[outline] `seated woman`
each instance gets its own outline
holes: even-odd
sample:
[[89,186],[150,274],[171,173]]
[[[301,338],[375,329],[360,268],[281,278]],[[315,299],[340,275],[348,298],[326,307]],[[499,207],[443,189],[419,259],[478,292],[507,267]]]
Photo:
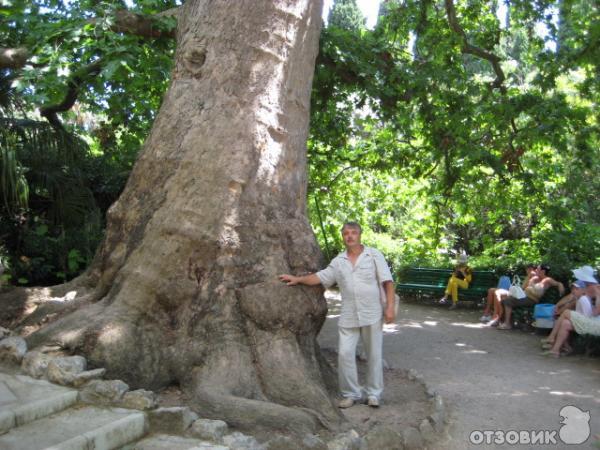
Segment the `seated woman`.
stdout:
[[456,266],[452,275],[449,280],[445,290],[445,294],[439,302],[441,304],[446,304],[448,296],[450,295],[452,299],[452,304],[449,309],[455,309],[458,301],[458,288],[467,289],[472,279],[472,269],[467,264],[468,258],[466,254],[461,254],[458,258]]
[[575,311],[567,310],[563,313],[555,325],[554,336],[550,335],[543,345],[550,348],[545,354],[558,358],[561,354],[561,350],[570,350],[567,341],[572,331],[582,334],[588,334],[596,336],[600,336],[600,285],[597,283],[586,282],[586,291],[590,293],[596,300],[596,304],[592,311],[592,315],[588,317]]
[[526,290],[525,288],[526,298],[519,299],[509,296],[502,300],[501,303],[504,308],[504,320],[497,328],[501,330],[507,330],[512,328],[512,309],[516,307],[524,307],[536,305],[549,287],[554,286],[558,288],[560,295],[563,295],[565,290],[563,284],[548,276],[550,269],[547,265],[539,265],[536,269],[535,274],[530,280]]
[[[576,280],[571,285],[571,289],[570,296],[575,299],[575,311],[586,317],[593,317],[593,309],[590,298],[586,294],[586,283],[580,280]],[[570,314],[573,310],[569,308],[564,310],[556,321],[552,330],[549,336],[541,340],[542,348],[549,350],[554,344],[555,340],[564,320],[570,320]],[[571,350],[566,341],[565,341],[562,346],[561,350],[568,352]]]
[[[556,322],[551,334],[546,338],[542,340],[542,346],[547,349],[551,349],[546,354],[556,357],[560,356],[561,350],[569,351],[568,339],[573,328],[578,334],[585,334],[600,335],[600,285],[594,276],[592,267],[585,266],[584,267],[573,270],[575,276],[583,279],[575,281],[572,286],[574,293],[573,295],[577,297],[577,303],[575,312],[569,309],[564,311]],[[591,299],[595,299],[595,307],[591,308]]]
[[[486,306],[480,321],[485,323],[489,326],[497,326],[503,315],[503,308],[501,302],[504,298],[508,297],[509,293],[508,289],[501,288],[497,287],[488,289],[486,301]],[[531,279],[535,274],[536,265],[532,264],[528,264],[526,267],[526,277],[521,286],[524,290],[528,286]],[[493,315],[491,314],[493,310]]]
[[567,310],[574,310],[576,306],[577,299],[574,295],[573,289],[568,294],[563,297],[556,303],[553,314],[555,318],[560,317],[563,312]]
[[[554,312],[554,316],[557,318],[567,309],[573,310],[574,309],[578,312],[583,313],[580,309],[584,307],[584,306],[580,304],[583,300],[579,301],[574,297],[573,292],[571,292],[559,300],[556,304]],[[585,282],[587,280],[590,282],[597,279],[594,276],[594,269],[590,266],[583,266],[572,271],[576,279],[577,280]],[[590,308],[591,310],[591,303]]]
[[[587,316],[591,316],[592,306],[591,301],[586,295],[578,296],[578,291],[571,289],[571,291],[556,303],[554,311],[554,316],[557,320],[566,310],[574,310]],[[585,282],[578,280],[572,284],[572,288],[577,283],[583,283],[585,288]]]

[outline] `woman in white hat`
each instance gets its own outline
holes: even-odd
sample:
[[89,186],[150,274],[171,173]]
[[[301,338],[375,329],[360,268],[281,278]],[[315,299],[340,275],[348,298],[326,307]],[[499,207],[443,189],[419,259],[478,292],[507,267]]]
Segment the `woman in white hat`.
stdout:
[[586,286],[585,291],[590,298],[595,298],[596,302],[590,318],[576,311],[565,311],[562,316],[562,319],[557,327],[556,337],[550,349],[546,354],[559,358],[561,349],[567,341],[572,331],[582,334],[587,334],[596,336],[600,336],[600,285],[593,274],[593,269],[587,265],[583,267],[572,271],[579,276],[588,275],[587,280],[589,281],[584,281]]
[[583,281],[587,283],[597,284],[598,282],[595,276],[594,270],[590,265],[586,265],[579,268],[577,268],[572,271],[576,279]]
[[457,259],[457,264],[452,275],[449,280],[445,290],[445,294],[439,302],[441,304],[446,304],[448,296],[451,296],[453,302],[449,309],[455,309],[458,301],[458,288],[464,289],[468,289],[470,283],[472,279],[472,269],[467,264],[468,259],[467,255],[463,253]]
[[[546,338],[541,339],[542,348],[549,350],[553,347],[562,323],[565,320],[570,320],[573,309],[578,313],[586,317],[593,317],[593,307],[590,299],[586,294],[586,282],[579,280],[575,280],[571,285],[571,292],[568,294],[574,299],[575,303],[572,308],[564,309],[556,321],[550,335]],[[568,354],[571,350],[566,340],[561,347],[561,350],[565,350]]]
[[[585,295],[590,299],[594,297],[594,292],[589,288],[598,282],[597,281],[594,275],[594,269],[590,266],[582,266],[582,267],[572,270],[576,280],[582,282],[586,283]],[[557,302],[555,306],[555,316],[558,317],[565,311],[569,309],[575,309],[580,312],[576,307],[576,299],[571,292]]]

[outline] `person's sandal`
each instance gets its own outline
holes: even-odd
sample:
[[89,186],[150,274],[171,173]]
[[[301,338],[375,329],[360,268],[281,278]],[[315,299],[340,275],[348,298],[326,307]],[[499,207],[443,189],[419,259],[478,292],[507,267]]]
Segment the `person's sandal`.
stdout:
[[512,328],[512,326],[508,325],[504,324],[506,323],[502,323],[498,325],[497,329],[502,330],[511,330]]
[[543,357],[544,356],[547,356],[555,358],[558,358],[562,355],[553,352],[550,350],[549,350],[542,352]]
[[497,327],[499,325],[500,321],[497,317],[496,319],[493,319],[484,325],[487,327]]

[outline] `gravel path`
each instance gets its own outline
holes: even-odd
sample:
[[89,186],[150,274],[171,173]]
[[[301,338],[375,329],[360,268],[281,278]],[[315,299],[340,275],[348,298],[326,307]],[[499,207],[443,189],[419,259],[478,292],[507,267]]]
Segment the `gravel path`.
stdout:
[[[402,303],[396,324],[385,327],[384,356],[391,367],[416,370],[430,386],[439,392],[446,401],[450,416],[447,434],[432,450],[478,448],[546,448],[561,449],[566,448],[599,449],[594,444],[600,437],[600,358],[572,356],[555,359],[541,355],[540,335],[517,330],[507,331],[486,328],[479,324],[480,311],[469,309],[448,310],[439,306],[408,303]],[[557,431],[561,429],[559,411],[568,404],[590,412],[591,437],[581,445],[565,445],[556,432],[557,444],[545,445],[470,445],[469,438],[472,431],[501,430],[505,431],[540,430]],[[338,302],[330,299],[329,317],[319,337],[322,347],[335,347],[337,339],[337,320]]]

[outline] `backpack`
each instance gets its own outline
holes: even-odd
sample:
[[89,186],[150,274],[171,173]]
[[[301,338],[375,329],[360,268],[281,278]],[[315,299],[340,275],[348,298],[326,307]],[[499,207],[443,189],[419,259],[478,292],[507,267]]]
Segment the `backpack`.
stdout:
[[508,290],[512,284],[510,279],[509,277],[505,275],[500,277],[497,287],[499,289],[503,289]]

